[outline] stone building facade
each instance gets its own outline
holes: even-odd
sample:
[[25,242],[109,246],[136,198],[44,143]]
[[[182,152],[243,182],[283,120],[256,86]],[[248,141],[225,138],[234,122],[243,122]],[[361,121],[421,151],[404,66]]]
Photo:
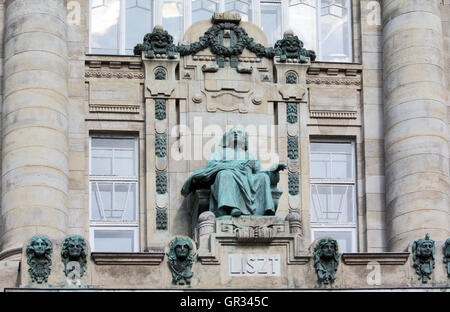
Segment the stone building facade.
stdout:
[[[319,11],[347,8],[350,32],[348,60],[328,60],[323,47],[315,53],[305,49],[283,50],[284,42],[309,35],[290,31],[284,24],[282,36],[269,43],[263,13],[252,12],[254,24],[233,13],[216,13],[210,18],[184,24],[182,41],[172,43],[159,25],[147,31],[158,35],[162,45],[155,44],[158,38],[139,40],[133,56],[124,42],[118,53],[101,54],[93,45],[93,2],[105,5],[106,1],[72,0],[0,0],[1,68],[1,171],[0,288],[161,288],[311,289],[316,287],[393,289],[398,288],[450,289],[449,146],[450,43],[449,36],[450,1],[442,0],[331,1]],[[211,151],[221,143],[222,135],[234,125],[246,128],[251,148],[266,169],[277,161],[286,164],[277,187],[282,193],[275,216],[218,217],[208,211],[210,196],[208,190],[183,196],[180,192],[189,175],[206,166]],[[326,237],[335,240],[333,257],[322,256],[321,250]],[[186,261],[174,254],[175,242],[189,249],[190,256]],[[164,12],[156,9],[161,1],[154,2],[154,21],[164,21]],[[70,247],[85,250],[84,256],[70,256]],[[311,4],[317,1],[280,1],[285,7],[295,2]],[[76,262],[74,274],[67,264]],[[185,273],[173,274],[177,265]],[[255,1],[257,10],[266,2]],[[183,8],[186,14],[195,1]]]

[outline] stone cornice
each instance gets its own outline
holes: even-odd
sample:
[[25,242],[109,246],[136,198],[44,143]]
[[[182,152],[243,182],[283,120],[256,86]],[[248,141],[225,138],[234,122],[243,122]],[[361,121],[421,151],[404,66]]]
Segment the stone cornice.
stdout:
[[91,257],[96,265],[159,265],[163,260],[165,255],[164,251],[152,251],[154,252],[134,253],[119,253],[99,252],[95,252],[91,253]]
[[103,55],[86,55],[85,66],[85,78],[106,78],[129,79],[145,79],[144,74],[143,63],[141,57],[131,56]]
[[408,252],[387,252],[383,253],[343,253],[342,256],[343,262],[348,265],[366,265],[371,262],[376,262],[382,265],[404,265],[407,261],[409,257],[410,253]]

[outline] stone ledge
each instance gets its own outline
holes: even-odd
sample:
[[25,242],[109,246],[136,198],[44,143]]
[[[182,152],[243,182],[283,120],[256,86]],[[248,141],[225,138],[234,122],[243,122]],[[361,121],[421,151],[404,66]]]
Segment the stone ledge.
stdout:
[[366,265],[371,262],[377,262],[381,265],[404,265],[408,259],[410,254],[409,252],[386,252],[384,253],[343,253],[342,256],[343,262],[348,265]]
[[159,265],[163,261],[165,253],[163,252],[157,252],[135,253],[112,253],[94,252],[90,255],[96,265]]

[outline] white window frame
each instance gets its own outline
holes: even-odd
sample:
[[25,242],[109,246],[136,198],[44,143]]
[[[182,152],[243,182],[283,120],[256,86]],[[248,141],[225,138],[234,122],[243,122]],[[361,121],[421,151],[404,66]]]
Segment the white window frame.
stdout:
[[[261,21],[260,2],[270,2],[281,3],[282,27],[282,34],[290,28],[289,19],[289,0],[251,0],[252,22],[261,28]],[[121,12],[119,20],[119,55],[130,55],[126,53],[124,35],[126,32],[125,25],[126,27],[125,15],[124,13],[126,8],[125,1],[127,0],[121,0]],[[349,25],[348,29],[349,43],[348,52],[349,50],[349,59],[346,63],[350,63],[354,61],[353,44],[353,21],[353,9],[352,0],[346,0],[348,5],[349,13]],[[152,15],[151,28],[158,24],[162,24],[162,10],[163,0],[152,0]],[[317,60],[321,61],[323,56],[320,45],[321,24],[320,21],[320,0],[318,2],[316,9],[316,46]],[[191,0],[183,0],[184,12],[183,34],[192,24],[192,7]],[[92,36],[91,27],[89,29],[89,53],[92,53]],[[93,0],[90,0],[89,7],[89,19],[90,25],[92,25],[91,5]],[[220,0],[219,5],[220,11],[224,11],[225,4],[225,0]],[[304,47],[310,49],[314,47]],[[141,42],[136,42],[137,44]]]
[[[106,54],[109,55],[130,55],[126,53],[126,37],[125,39],[126,33],[126,0],[120,0],[120,12],[119,16],[118,35],[118,40],[119,54]],[[94,0],[89,0],[89,53],[92,53],[92,26],[91,28],[92,22],[92,16],[91,12],[92,4]],[[155,16],[154,12],[156,12],[155,5],[156,0],[152,0],[151,6],[152,10],[152,18],[150,26],[151,30],[154,26]],[[137,44],[141,42],[137,42]]]
[[[317,222],[312,222],[312,210],[310,213],[310,218],[311,236],[313,239],[315,232],[331,231],[336,232],[351,232],[352,238],[352,250],[349,252],[357,252],[358,248],[358,234],[357,197],[357,183],[356,160],[356,143],[352,140],[330,139],[310,139],[310,145],[314,143],[325,143],[336,144],[342,143],[351,144],[352,156],[352,179],[340,179],[314,178],[310,177],[310,191],[313,185],[353,185],[353,223],[339,223]],[[312,201],[312,192],[310,192],[310,206],[313,210]],[[310,166],[311,164],[311,149],[310,151]]]
[[[140,229],[139,220],[140,211],[139,198],[139,138],[136,136],[104,135],[97,135],[93,134],[89,136],[89,206],[90,242],[92,250],[95,252],[94,230],[127,231],[132,231],[134,236],[134,244],[132,252],[139,252],[139,238]],[[99,182],[116,183],[124,182],[125,183],[135,183],[136,187],[135,201],[136,205],[135,214],[135,221],[114,221],[92,220],[92,188],[91,186],[93,182]],[[134,139],[134,147],[135,153],[134,166],[136,171],[134,176],[92,175],[92,139]]]

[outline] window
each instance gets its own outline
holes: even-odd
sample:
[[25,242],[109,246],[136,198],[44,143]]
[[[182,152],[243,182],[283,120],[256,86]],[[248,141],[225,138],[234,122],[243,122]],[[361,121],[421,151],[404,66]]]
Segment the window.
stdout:
[[214,12],[230,12],[239,13],[244,21],[255,22],[262,28],[268,38],[268,43],[272,45],[281,38],[285,30],[292,29],[304,43],[305,48],[316,51],[317,60],[332,62],[352,62],[351,0],[91,0],[91,53],[110,54],[132,54],[135,45],[142,42],[144,35],[152,30],[153,25],[161,24],[174,38],[175,43],[181,41],[186,30],[189,26],[201,20],[210,19]]
[[138,43],[142,42],[145,34],[151,32],[152,28],[153,12],[153,0],[91,0],[90,31],[90,49],[91,53],[104,54],[133,54],[134,46]]
[[337,240],[342,252],[355,252],[357,248],[356,227],[356,190],[354,142],[325,142],[317,141],[311,143],[310,151],[311,191],[311,221],[312,239],[314,240],[320,237],[331,237]]
[[138,236],[139,228],[138,217],[139,213],[138,194],[139,187],[138,174],[138,149],[137,138],[123,137],[100,137],[92,136],[90,140],[90,168],[89,175],[90,197],[90,240],[93,250],[97,252],[137,252],[139,247]]

